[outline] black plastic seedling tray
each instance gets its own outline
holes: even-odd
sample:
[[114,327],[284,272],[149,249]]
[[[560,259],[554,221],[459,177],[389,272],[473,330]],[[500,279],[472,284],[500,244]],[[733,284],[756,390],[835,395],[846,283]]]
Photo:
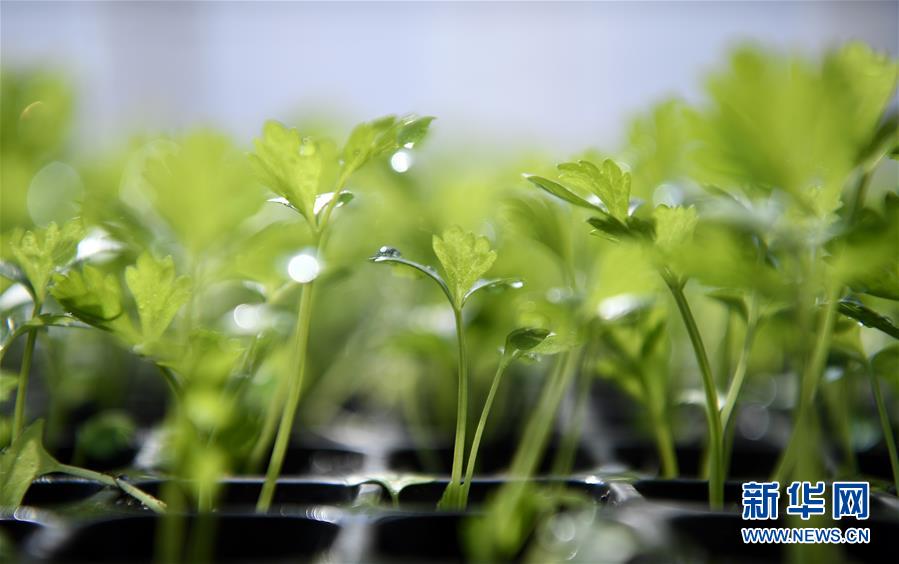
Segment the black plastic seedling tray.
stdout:
[[[467,554],[460,527],[467,518],[481,514],[485,502],[506,482],[500,455],[488,455],[480,477],[471,485],[469,509],[463,513],[438,512],[435,507],[448,481],[445,474],[410,473],[405,465],[413,452],[406,446],[372,449],[376,454],[349,446],[319,444],[290,450],[299,463],[278,482],[271,510],[262,516],[253,511],[263,481],[260,476],[238,476],[223,480],[215,524],[214,560],[227,562],[331,561],[338,562],[464,562]],[[593,505],[594,528],[623,528],[640,541],[629,562],[775,562],[788,560],[790,548],[776,545],[745,545],[741,538],[741,481],[726,482],[724,510],[709,511],[707,483],[698,479],[661,480],[635,470],[623,471],[622,461],[592,459],[590,448],[581,448],[576,470],[569,476],[551,477],[544,474],[532,481],[535,485],[563,487]],[[152,562],[159,518],[119,491],[79,479],[51,476],[36,481],[27,492],[23,509],[0,518],[0,528],[15,546],[14,562]],[[877,492],[871,496],[871,518],[861,523],[848,520],[816,526],[863,526],[871,528],[871,544],[844,546],[840,557],[863,562],[889,562],[899,530],[899,501],[892,494]],[[159,494],[167,479],[156,473],[130,474],[130,480],[152,494]],[[200,515],[185,514],[186,530],[196,527]],[[786,526],[782,519],[751,526]],[[527,540],[520,557],[537,541]]]

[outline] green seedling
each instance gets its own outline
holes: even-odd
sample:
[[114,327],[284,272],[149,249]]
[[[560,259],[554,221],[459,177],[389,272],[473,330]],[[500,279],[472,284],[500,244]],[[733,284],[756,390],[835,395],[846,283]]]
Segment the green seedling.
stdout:
[[524,284],[518,279],[482,279],[483,275],[490,269],[496,259],[496,252],[492,250],[487,239],[451,226],[439,237],[435,235],[432,242],[434,252],[443,268],[443,276],[434,268],[404,258],[398,250],[391,247],[382,247],[371,260],[376,263],[399,265],[412,269],[424,275],[438,285],[449,303],[454,317],[458,350],[458,386],[455,442],[450,482],[438,506],[444,509],[462,509],[465,505],[466,491],[463,487],[463,469],[465,453],[469,387],[468,359],[464,332],[463,309],[469,299],[481,291],[506,287],[518,288]]
[[[165,506],[159,501],[124,481],[82,468],[59,463],[43,449],[43,422],[33,424],[26,429],[24,425],[26,396],[38,331],[50,327],[69,327],[78,325],[79,318],[70,312],[63,314],[43,314],[42,309],[49,293],[63,304],[64,297],[77,293],[82,297],[91,294],[85,301],[84,317],[94,322],[110,320],[122,314],[122,309],[112,310],[107,302],[99,298],[101,293],[111,289],[101,275],[91,277],[98,287],[95,293],[90,293],[78,271],[70,267],[84,231],[79,220],[72,220],[60,228],[54,222],[40,230],[14,232],[10,244],[11,254],[15,263],[3,263],[2,276],[25,287],[32,298],[32,313],[30,319],[10,332],[4,341],[0,354],[0,360],[14,339],[22,335],[28,335],[16,387],[16,397],[10,447],[3,453],[3,475],[5,481],[0,502],[5,507],[16,507],[33,479],[46,473],[61,472],[81,477],[119,488],[138,499],[153,510],[161,512]],[[76,276],[81,284],[74,290],[68,285]]]
[[687,279],[674,271],[670,265],[671,259],[692,237],[697,221],[696,208],[659,206],[654,212],[652,220],[643,219],[631,214],[629,208],[631,185],[631,176],[608,158],[601,166],[585,161],[559,164],[559,182],[538,176],[526,175],[526,179],[539,188],[567,202],[601,214],[590,218],[589,222],[600,235],[614,239],[628,238],[651,241],[657,253],[659,273],[673,296],[688,333],[699,368],[706,397],[706,413],[710,462],[709,488],[710,504],[715,508],[723,505],[723,435],[719,411],[718,395],[706,349],[691,309],[683,291]]
[[397,117],[389,116],[374,121],[361,124],[354,129],[340,153],[330,140],[302,137],[297,130],[287,128],[275,121],[265,124],[262,138],[256,140],[255,149],[250,158],[260,182],[279,196],[274,200],[295,211],[304,219],[312,238],[312,250],[297,277],[302,286],[295,328],[292,369],[284,380],[265,424],[255,454],[256,458],[267,452],[277,421],[277,431],[266,474],[266,479],[257,504],[257,510],[265,512],[269,509],[288,445],[304,384],[315,282],[320,270],[319,261],[325,249],[332,223],[334,209],[354,199],[346,186],[352,175],[372,160],[400,149],[413,147],[423,139],[433,118],[427,117]]
[[537,349],[547,338],[550,334],[549,330],[534,328],[522,328],[514,331],[507,336],[504,348],[478,423],[472,442],[467,462],[467,467],[463,483],[460,506],[466,508],[468,496],[476,465],[476,461],[481,440],[495,396],[505,373],[510,365],[521,356]]

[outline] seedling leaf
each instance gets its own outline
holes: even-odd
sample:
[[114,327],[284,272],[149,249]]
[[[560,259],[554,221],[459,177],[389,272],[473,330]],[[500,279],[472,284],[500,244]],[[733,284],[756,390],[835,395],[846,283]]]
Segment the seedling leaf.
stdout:
[[899,329],[890,318],[881,315],[863,304],[857,300],[850,298],[844,298],[839,301],[838,308],[840,313],[857,321],[868,327],[877,329],[899,340]]
[[20,505],[25,494],[34,479],[43,474],[53,471],[58,464],[45,450],[42,444],[43,426],[43,420],[38,420],[26,428],[19,437],[15,438],[9,448],[0,454],[0,508],[7,510],[15,509]]
[[520,328],[513,331],[507,336],[505,345],[504,354],[516,357],[531,351],[543,344],[551,334],[550,330],[539,328]]
[[453,299],[453,295],[445,281],[434,268],[404,258],[398,250],[392,247],[384,246],[379,249],[377,254],[370,258],[371,261],[377,263],[387,263],[405,266],[425,275],[436,283],[437,283],[448,299],[452,304]]
[[539,188],[560,199],[574,205],[584,208],[605,213],[605,210],[599,206],[583,198],[559,183],[540,176],[525,174],[524,178]]
[[430,125],[434,118],[428,117],[407,116],[398,120],[395,116],[388,116],[369,122],[361,123],[354,128],[343,150],[343,168],[341,172],[341,185],[356,171],[365,165],[370,159],[384,154],[393,152],[404,147],[411,147],[420,142],[426,134]]
[[560,181],[564,182],[595,194],[605,204],[609,215],[623,223],[627,220],[631,187],[631,174],[623,171],[612,159],[605,159],[600,168],[588,161],[582,160],[558,165]]
[[14,326],[9,333],[4,334],[2,342],[0,342],[0,354],[15,340],[29,331],[52,326],[63,327],[78,326],[80,322],[76,318],[66,314],[41,314],[41,315],[33,317],[22,323]]
[[433,249],[445,272],[447,284],[451,291],[452,301],[455,307],[461,308],[469,291],[483,274],[487,272],[496,260],[496,252],[492,250],[486,237],[478,236],[473,233],[464,231],[456,225],[444,231],[442,237],[434,236],[432,241]]
[[113,274],[105,274],[97,268],[86,264],[81,271],[71,270],[63,274],[58,273],[54,275],[51,293],[58,302],[74,316],[88,324],[107,329],[112,329],[112,322],[121,316],[124,310],[119,282]]
[[324,189],[332,184],[336,170],[336,151],[330,142],[301,137],[297,129],[289,129],[275,121],[270,121],[265,124],[262,138],[255,140],[255,152],[249,156],[252,164],[260,181],[280,196],[284,198],[312,224],[315,220],[314,208],[316,196]]
[[474,294],[482,290],[490,291],[503,289],[507,288],[516,289],[523,287],[524,283],[521,279],[515,278],[503,278],[501,279],[479,279],[465,294],[462,301],[463,305]]
[[185,276],[176,277],[173,259],[169,256],[160,260],[148,253],[144,253],[138,259],[136,265],[128,267],[125,273],[126,283],[136,302],[141,325],[142,335],[144,343],[152,343],[160,338],[181,307],[189,298],[191,291],[191,280]]
[[665,255],[672,255],[692,238],[698,220],[696,210],[693,206],[687,207],[677,207],[659,206],[654,210],[655,226],[655,244]]
[[12,255],[19,268],[28,280],[36,300],[43,301],[48,283],[56,269],[65,265],[75,257],[78,243],[84,234],[81,219],[73,219],[59,228],[56,223],[51,223],[45,228],[30,231],[14,230],[9,242]]

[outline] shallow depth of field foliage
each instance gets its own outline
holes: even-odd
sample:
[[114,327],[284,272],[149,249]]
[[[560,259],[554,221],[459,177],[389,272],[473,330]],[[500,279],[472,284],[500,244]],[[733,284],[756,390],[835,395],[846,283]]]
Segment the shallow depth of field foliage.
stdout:
[[[91,404],[102,416],[85,424],[101,444],[133,431],[125,389],[138,385],[153,407],[150,422],[168,446],[158,468],[191,479],[191,487],[161,493],[169,506],[213,508],[220,477],[241,472],[267,473],[272,489],[292,429],[304,434],[367,421],[400,426],[421,446],[454,446],[453,482],[443,501],[450,507],[465,506],[464,472],[478,452],[471,439],[521,442],[510,472],[532,476],[544,445],[567,428],[554,429],[564,395],[586,403],[592,382],[603,378],[634,401],[630,428],[655,446],[660,476],[681,475],[675,444],[701,444],[711,503],[719,506],[743,407],[788,415],[787,435],[769,438],[783,450],[775,477],[810,480],[856,477],[855,451],[891,445],[899,416],[899,212],[896,62],[854,42],[814,59],[752,47],[740,47],[707,76],[700,101],[663,100],[631,120],[622,144],[569,155],[546,153],[471,160],[464,151],[435,155],[427,138],[441,135],[439,118],[394,115],[330,129],[271,121],[260,125],[256,139],[236,139],[209,129],[137,137],[105,155],[87,151],[69,136],[76,94],[61,77],[41,71],[3,70],[0,219],[2,223],[0,438],[5,481],[13,464],[33,466],[2,494],[11,498],[34,476],[57,468],[48,453],[80,406]],[[490,531],[471,535],[479,557],[515,554],[526,520],[552,509],[529,492],[504,490],[488,509]],[[407,172],[390,165],[399,152],[414,163]],[[824,463],[824,443],[838,451],[837,464]],[[899,486],[896,452],[891,451],[895,484]],[[270,490],[258,500],[261,510],[272,500]],[[566,426],[576,444],[578,424]]]

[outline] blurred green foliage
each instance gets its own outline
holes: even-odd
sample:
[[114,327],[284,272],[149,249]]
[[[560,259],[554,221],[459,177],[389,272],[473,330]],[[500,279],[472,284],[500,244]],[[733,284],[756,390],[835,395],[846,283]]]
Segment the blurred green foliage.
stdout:
[[[681,430],[675,405],[700,389],[695,361],[657,268],[662,264],[682,279],[711,357],[727,359],[725,328],[733,324],[733,343],[744,336],[754,300],[760,325],[747,360],[746,394],[766,389],[773,376],[800,379],[831,294],[851,299],[893,323],[899,314],[899,196],[897,192],[897,129],[889,108],[895,105],[897,63],[856,43],[825,53],[818,61],[744,46],[706,80],[706,97],[695,104],[667,99],[633,119],[622,147],[571,156],[555,169],[542,154],[472,160],[461,151],[440,156],[424,146],[406,172],[392,169],[390,157],[420,142],[432,118],[386,118],[360,124],[341,146],[309,128],[266,123],[255,145],[206,128],[162,138],[137,137],[103,157],[87,155],[68,142],[75,100],[64,78],[44,72],[3,71],[0,218],[4,330],[4,391],[15,386],[15,346],[6,339],[29,321],[30,301],[15,297],[15,282],[28,287],[50,316],[40,327],[43,352],[82,350],[79,373],[102,364],[116,342],[134,358],[95,378],[79,379],[92,393],[61,386],[53,393],[101,396],[105,381],[126,377],[133,366],[166,371],[183,388],[186,413],[165,420],[179,442],[206,441],[208,452],[183,447],[182,470],[208,477],[240,466],[291,362],[290,346],[300,288],[287,272],[291,259],[315,245],[325,213],[340,224],[317,259],[321,266],[299,417],[302,425],[326,427],[342,417],[394,411],[426,436],[448,441],[455,418],[453,321],[438,288],[378,274],[366,260],[381,244],[396,247],[428,264],[442,264],[456,301],[490,268],[491,276],[524,278],[524,289],[472,302],[465,314],[474,403],[485,398],[505,335],[519,326],[546,327],[561,339],[591,347],[585,371],[615,381],[652,414],[650,426]],[[551,362],[514,366],[518,380],[500,390],[486,435],[514,432],[540,392]],[[886,397],[895,423],[899,384],[889,376],[891,336],[867,325],[852,339],[893,390]],[[846,333],[839,332],[824,358],[827,365],[845,364]],[[487,236],[480,240],[449,232],[432,247],[431,235],[452,225]],[[55,326],[77,322],[105,330],[104,340]],[[872,417],[873,410],[856,409],[857,417]],[[871,407],[862,391],[855,404]],[[334,188],[352,195],[334,199]]]

